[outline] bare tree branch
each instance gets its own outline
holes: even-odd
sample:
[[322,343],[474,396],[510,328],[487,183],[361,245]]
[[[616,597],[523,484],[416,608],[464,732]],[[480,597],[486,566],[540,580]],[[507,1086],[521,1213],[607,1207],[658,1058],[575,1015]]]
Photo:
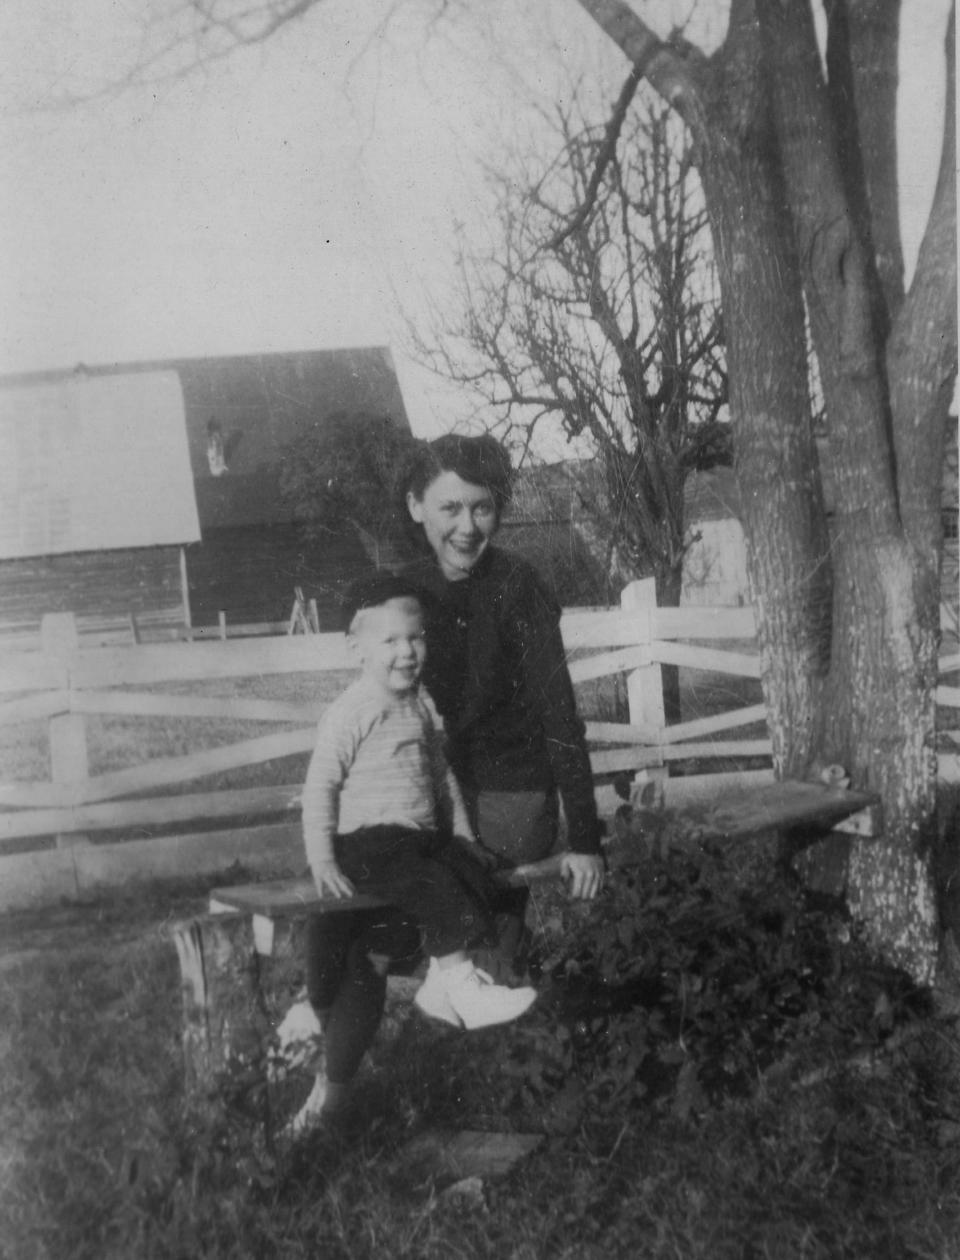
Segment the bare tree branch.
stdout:
[[[603,530],[612,530],[623,573],[655,573],[663,590],[677,593],[684,549],[683,482],[689,469],[729,459],[728,429],[717,421],[728,392],[719,339],[721,329],[707,223],[686,138],[678,121],[647,94],[633,99],[619,123],[618,146],[609,154],[610,129],[587,126],[572,105],[556,111],[558,154],[548,166],[532,171],[529,155],[519,154],[514,169],[490,173],[503,240],[483,257],[464,239],[459,253],[460,318],[436,312],[431,338],[418,337],[419,355],[447,377],[475,388],[512,434],[554,415],[570,438],[589,441],[604,472]],[[588,196],[594,196],[589,212],[574,218]],[[595,181],[604,152],[603,176]]]
[[595,167],[584,196],[571,220],[547,242],[545,248],[556,250],[568,236],[579,229],[586,221],[593,209],[607,166],[614,156],[622,127],[638,86],[644,75],[644,67],[634,65],[622,88],[607,125],[605,137],[597,155]]

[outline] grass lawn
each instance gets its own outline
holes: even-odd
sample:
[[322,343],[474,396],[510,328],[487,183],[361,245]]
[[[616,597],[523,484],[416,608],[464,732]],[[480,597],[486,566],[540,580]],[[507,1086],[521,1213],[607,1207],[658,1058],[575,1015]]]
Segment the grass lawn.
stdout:
[[[957,1024],[870,956],[838,906],[805,899],[774,870],[769,839],[725,851],[675,852],[617,878],[593,906],[568,906],[556,892],[538,892],[531,908],[540,999],[532,1013],[510,1028],[467,1035],[426,1023],[407,1005],[394,1008],[362,1074],[344,1123],[293,1144],[276,1140],[257,1122],[259,1085],[247,1076],[225,1079],[221,1097],[203,1114],[186,1109],[182,1089],[179,976],[169,923],[205,908],[204,885],[152,886],[92,902],[0,917],[0,1259],[7,1260],[374,1260],[408,1257],[573,1260],[623,1256],[699,1260],[953,1260],[960,1255],[960,1046]],[[543,1144],[509,1174],[457,1199],[404,1153],[411,1138],[438,1129],[536,1133]],[[112,720],[90,724],[91,763],[95,772],[262,733],[262,724]],[[684,691],[685,719],[755,701],[752,682],[695,677]],[[319,676],[222,683],[223,693],[324,701],[344,679]],[[0,760],[13,777],[46,778],[45,734],[39,724],[30,737],[5,735]],[[287,762],[219,778],[218,787],[301,781],[304,766]],[[585,716],[611,720],[622,698],[607,680],[580,694]]]
[[[763,840],[730,853],[673,854],[616,879],[594,906],[568,906],[556,892],[538,892],[532,910],[541,998],[531,1014],[509,1028],[464,1035],[423,1021],[408,1005],[394,1011],[364,1070],[344,1124],[294,1143],[270,1142],[252,1117],[256,1087],[246,1078],[227,1081],[218,1105],[202,1116],[185,1110],[182,1092],[179,977],[168,923],[204,906],[201,886],[151,889],[82,906],[5,917],[0,925],[0,1161],[0,1254],[13,1260],[207,1260],[360,1260],[399,1257],[583,1260],[604,1257],[951,1260],[960,1254],[960,1046],[954,1021],[932,1011],[924,995],[870,958],[838,908],[806,901],[776,875]],[[510,1173],[466,1199],[451,1197],[403,1154],[411,1137],[438,1128],[538,1133],[543,1144]]]

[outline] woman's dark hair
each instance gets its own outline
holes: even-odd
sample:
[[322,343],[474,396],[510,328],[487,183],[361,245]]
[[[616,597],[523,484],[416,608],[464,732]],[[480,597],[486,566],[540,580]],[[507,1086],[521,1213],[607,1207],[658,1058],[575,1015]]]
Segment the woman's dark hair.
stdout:
[[484,487],[492,494],[498,518],[510,500],[512,487],[513,473],[509,455],[501,443],[489,434],[474,436],[447,434],[429,442],[418,442],[404,470],[400,488],[403,498],[410,492],[418,499],[422,498],[428,486],[444,472],[454,472],[466,482]]

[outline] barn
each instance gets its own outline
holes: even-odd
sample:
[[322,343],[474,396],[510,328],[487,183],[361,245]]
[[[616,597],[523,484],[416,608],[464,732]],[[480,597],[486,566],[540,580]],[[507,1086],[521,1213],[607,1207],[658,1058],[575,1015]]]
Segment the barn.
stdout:
[[[72,371],[30,374],[0,379],[0,394],[13,442],[18,441],[17,400],[56,387],[68,399],[107,382],[146,380],[161,374],[180,383],[181,421],[200,537],[184,540],[178,562],[178,620],[197,626],[214,624],[223,612],[228,624],[284,620],[289,615],[298,585],[332,619],[334,589],[365,559],[355,535],[331,536],[321,546],[307,544],[280,494],[281,470],[298,438],[334,414],[387,416],[406,430],[410,427],[389,348],[377,347],[151,361],[78,367]],[[0,601],[0,622],[15,614],[22,620],[37,619],[51,601],[44,584],[57,578],[45,572],[30,591],[24,590],[15,611]],[[96,598],[102,609],[132,611],[130,582],[116,575],[111,594],[89,592],[85,608]],[[151,440],[147,418],[133,410],[127,415],[131,444],[142,443],[144,465],[149,470]],[[71,429],[67,411],[63,413],[62,428]],[[166,591],[169,576],[156,577]],[[88,446],[86,438],[76,437],[75,445]],[[153,603],[161,605],[159,585]]]
[[73,611],[86,621],[135,618],[141,624],[189,620],[185,549],[199,541],[200,531],[185,431],[183,394],[177,373],[168,370],[95,378],[80,374],[0,389],[0,624],[6,633],[33,635],[44,612]]

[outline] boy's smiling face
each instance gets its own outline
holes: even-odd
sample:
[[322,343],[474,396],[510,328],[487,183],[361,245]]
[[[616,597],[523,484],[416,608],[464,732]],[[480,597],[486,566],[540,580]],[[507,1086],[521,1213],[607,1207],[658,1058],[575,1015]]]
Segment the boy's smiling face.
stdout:
[[373,608],[362,609],[356,616],[349,632],[348,641],[359,657],[364,673],[390,694],[403,695],[414,691],[418,685],[426,654],[422,608],[416,599],[404,597],[390,600]]

